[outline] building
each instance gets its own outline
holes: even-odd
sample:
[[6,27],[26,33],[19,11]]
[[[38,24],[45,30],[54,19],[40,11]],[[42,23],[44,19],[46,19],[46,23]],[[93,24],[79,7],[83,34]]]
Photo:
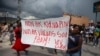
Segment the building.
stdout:
[[71,18],[71,19],[70,23],[73,24],[81,25],[85,24],[85,26],[88,26],[90,21],[88,17],[82,16],[71,15],[66,13],[65,12],[63,16],[70,16]]

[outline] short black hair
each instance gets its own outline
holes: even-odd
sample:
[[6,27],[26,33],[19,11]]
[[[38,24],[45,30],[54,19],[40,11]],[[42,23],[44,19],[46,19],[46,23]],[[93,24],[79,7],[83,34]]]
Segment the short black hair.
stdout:
[[76,24],[75,25],[74,23],[73,28],[78,27],[78,30],[81,31],[81,26],[80,26]]

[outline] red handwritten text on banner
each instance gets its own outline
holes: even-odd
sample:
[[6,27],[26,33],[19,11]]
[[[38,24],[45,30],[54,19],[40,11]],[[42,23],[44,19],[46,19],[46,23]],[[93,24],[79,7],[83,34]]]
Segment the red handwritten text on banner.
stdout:
[[68,16],[65,17],[53,18],[38,20],[23,20],[21,21],[22,25],[22,43],[33,45],[42,46],[52,48],[64,50],[67,49],[68,40],[69,28],[69,23],[70,17]]

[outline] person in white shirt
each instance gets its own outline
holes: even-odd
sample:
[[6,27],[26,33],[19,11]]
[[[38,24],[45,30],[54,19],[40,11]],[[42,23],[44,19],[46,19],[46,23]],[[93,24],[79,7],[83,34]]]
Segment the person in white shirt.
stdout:
[[93,41],[93,34],[95,27],[93,24],[90,24],[89,27],[89,41]]
[[2,24],[1,31],[2,35],[1,33],[1,40],[2,42],[7,34],[8,36],[8,26],[6,22]]

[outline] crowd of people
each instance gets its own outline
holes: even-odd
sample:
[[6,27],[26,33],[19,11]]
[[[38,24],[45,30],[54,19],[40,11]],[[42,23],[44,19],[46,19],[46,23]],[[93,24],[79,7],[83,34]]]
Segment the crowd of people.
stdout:
[[96,47],[100,46],[99,45],[100,32],[100,25],[98,24],[94,25],[92,22],[91,24],[88,25],[90,26],[86,26],[82,25],[81,28],[81,33],[80,31],[82,38],[83,36],[83,38],[85,42],[85,44],[92,43],[94,44],[91,46]]
[[[98,43],[99,43],[100,33],[100,26],[99,25],[89,24],[89,26],[85,26],[84,23],[82,26],[78,25],[74,24],[76,25],[70,25],[69,33],[68,44],[68,50],[66,52],[66,56],[81,56],[81,52],[83,41],[84,39],[85,44],[87,44],[91,42],[92,42],[94,47],[99,46]],[[9,35],[10,46],[11,45],[13,44],[12,49],[15,49],[17,53],[17,56],[20,56],[20,51],[25,51],[26,56],[27,55],[27,51],[26,48],[30,47],[30,45],[24,44],[21,43],[21,23],[18,19],[18,21],[15,22],[17,23],[12,23],[8,25],[9,24],[5,23],[0,24],[0,42],[2,43],[6,35]],[[54,53],[57,54],[57,50],[55,49],[54,48]],[[14,40],[14,45],[13,43]]]
[[[27,56],[28,52],[26,49],[26,48],[30,47],[30,45],[24,44],[21,43],[21,23],[18,19],[18,21],[15,22],[17,23],[7,25],[9,24],[6,23],[2,23],[0,28],[2,29],[0,30],[1,34],[0,39],[1,37],[0,42],[4,42],[2,41],[4,40],[6,35],[10,36],[9,37],[10,45],[12,45],[13,44],[13,46],[11,48],[15,50],[16,50],[17,54],[17,56],[20,56],[20,51],[24,51]],[[13,42],[13,40],[14,41],[14,45]]]

